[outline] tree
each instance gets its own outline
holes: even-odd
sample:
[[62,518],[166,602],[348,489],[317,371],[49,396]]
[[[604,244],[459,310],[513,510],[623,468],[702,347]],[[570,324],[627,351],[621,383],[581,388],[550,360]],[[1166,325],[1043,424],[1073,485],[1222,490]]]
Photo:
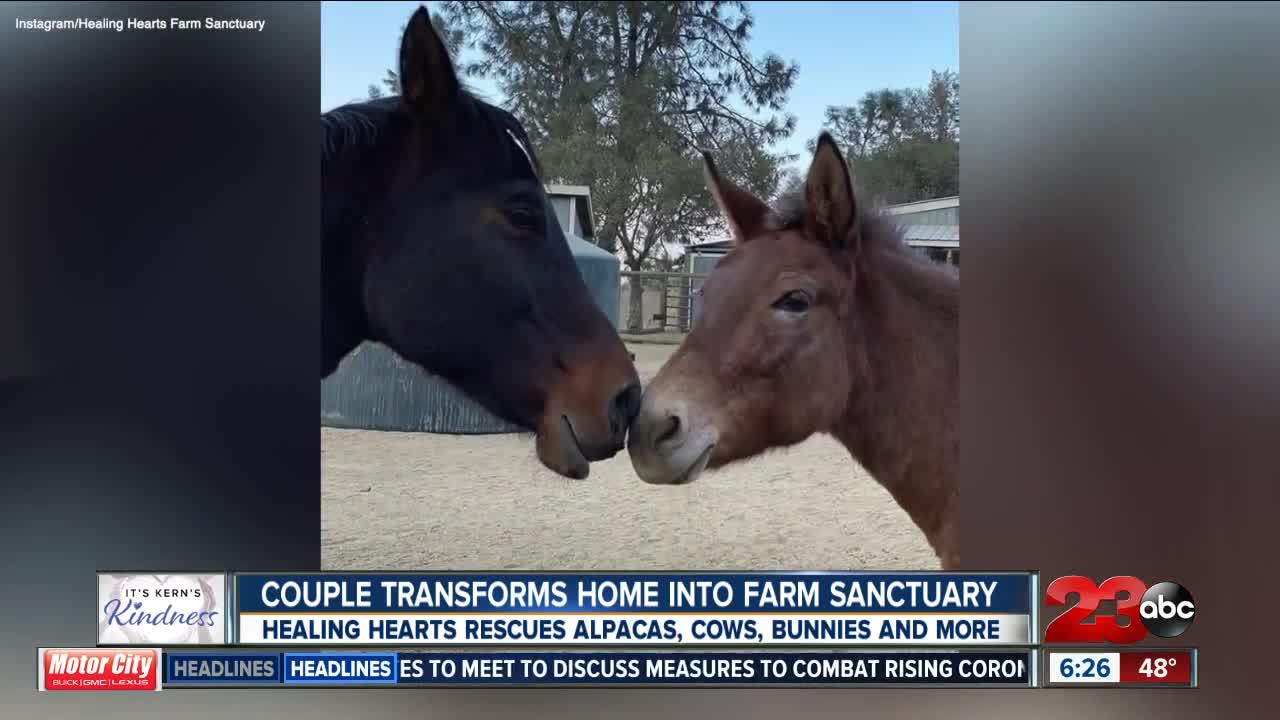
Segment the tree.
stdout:
[[[770,146],[794,132],[794,118],[781,112],[799,69],[771,53],[756,57],[748,50],[753,20],[743,2],[450,2],[444,3],[444,17],[479,58],[460,66],[466,74],[496,78],[509,108],[520,119],[539,148],[549,181],[590,185],[597,218],[597,243],[620,256],[627,269],[637,271],[659,266],[667,242],[691,243],[705,237],[721,222],[703,182],[699,147],[714,150],[722,173],[758,193],[773,195],[789,157],[772,152]],[[640,283],[632,283],[628,327],[642,324]]]
[[387,92],[392,95],[399,95],[400,91],[398,72],[394,70],[388,69],[381,81],[383,86],[387,88]]
[[826,111],[826,125],[848,156],[861,191],[884,203],[901,203],[959,194],[959,76],[952,71],[933,72],[926,88],[886,89],[869,92],[854,106],[829,106]]

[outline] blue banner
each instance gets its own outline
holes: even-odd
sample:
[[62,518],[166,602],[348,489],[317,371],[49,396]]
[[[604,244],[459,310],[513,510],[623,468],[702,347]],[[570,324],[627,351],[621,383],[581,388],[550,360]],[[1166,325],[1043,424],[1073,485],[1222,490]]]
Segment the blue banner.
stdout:
[[737,653],[731,652],[449,653],[400,653],[400,685],[439,685],[496,686],[558,685],[569,686],[616,685],[768,686],[773,685],[835,686],[884,685],[1031,687],[1032,652],[935,652],[913,651],[909,652],[851,652]]
[[623,612],[774,613],[989,613],[1030,614],[1032,582],[1030,573],[986,574],[815,572],[776,573],[498,574],[239,574],[236,578],[238,612],[296,615],[309,612],[378,613],[501,613],[524,612],[593,613]]

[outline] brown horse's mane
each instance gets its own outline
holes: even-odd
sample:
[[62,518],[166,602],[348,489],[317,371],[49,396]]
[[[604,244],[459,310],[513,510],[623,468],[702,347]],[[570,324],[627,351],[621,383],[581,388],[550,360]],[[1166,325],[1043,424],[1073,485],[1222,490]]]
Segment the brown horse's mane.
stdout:
[[[879,207],[872,207],[859,210],[855,227],[852,233],[854,245],[861,248],[866,257],[874,261],[873,267],[881,272],[899,288],[941,315],[959,318],[959,271],[951,266],[933,262],[916,251],[906,243],[901,226]],[[775,230],[804,230],[807,204],[803,190],[782,195],[774,204],[769,226]]]

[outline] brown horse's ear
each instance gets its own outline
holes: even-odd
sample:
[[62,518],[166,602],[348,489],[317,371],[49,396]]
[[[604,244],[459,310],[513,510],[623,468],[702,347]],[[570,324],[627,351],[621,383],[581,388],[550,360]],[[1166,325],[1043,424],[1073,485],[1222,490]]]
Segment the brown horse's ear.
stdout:
[[402,38],[399,61],[400,65],[399,76],[403,103],[413,114],[424,115],[446,106],[457,97],[461,88],[446,46],[434,27],[426,7],[419,7],[409,20]]
[[846,248],[855,240],[853,232],[857,217],[857,211],[853,188],[852,175],[838,147],[828,132],[823,132],[818,138],[816,151],[805,182],[806,225],[811,228],[819,239],[841,249]]
[[729,226],[735,242],[743,243],[764,230],[771,211],[768,205],[751,193],[722,178],[710,153],[704,149],[701,153],[704,159],[705,181]]

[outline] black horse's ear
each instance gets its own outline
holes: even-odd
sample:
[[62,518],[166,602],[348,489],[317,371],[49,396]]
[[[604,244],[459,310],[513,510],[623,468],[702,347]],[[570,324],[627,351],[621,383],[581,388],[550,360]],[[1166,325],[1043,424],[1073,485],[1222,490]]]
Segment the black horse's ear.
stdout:
[[700,150],[704,163],[704,179],[728,225],[735,242],[741,244],[767,229],[767,222],[771,216],[771,211],[767,204],[748,191],[721,177],[710,151]]
[[857,216],[857,209],[854,194],[852,175],[839,148],[829,133],[823,132],[818,139],[815,155],[807,175],[804,189],[806,210],[805,221],[819,239],[841,249],[849,247],[856,239],[854,232]]
[[399,76],[403,103],[414,114],[424,114],[444,106],[456,97],[461,87],[444,41],[437,32],[425,7],[418,7],[407,24],[401,43]]

